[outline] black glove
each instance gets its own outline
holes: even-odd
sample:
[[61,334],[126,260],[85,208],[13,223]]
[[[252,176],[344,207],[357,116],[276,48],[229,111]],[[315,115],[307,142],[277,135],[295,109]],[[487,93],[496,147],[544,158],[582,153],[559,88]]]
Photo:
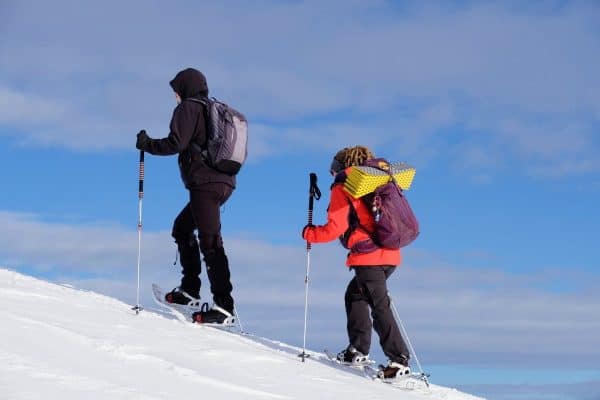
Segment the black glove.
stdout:
[[140,150],[146,150],[146,148],[150,139],[145,130],[140,130],[140,131],[137,135],[136,148]]

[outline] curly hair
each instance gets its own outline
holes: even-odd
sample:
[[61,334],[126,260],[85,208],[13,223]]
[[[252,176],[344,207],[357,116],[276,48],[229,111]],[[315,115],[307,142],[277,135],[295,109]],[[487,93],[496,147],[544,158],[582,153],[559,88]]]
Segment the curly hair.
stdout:
[[340,163],[344,168],[361,165],[367,160],[374,158],[374,154],[365,146],[358,145],[356,146],[342,149],[336,153],[334,159]]

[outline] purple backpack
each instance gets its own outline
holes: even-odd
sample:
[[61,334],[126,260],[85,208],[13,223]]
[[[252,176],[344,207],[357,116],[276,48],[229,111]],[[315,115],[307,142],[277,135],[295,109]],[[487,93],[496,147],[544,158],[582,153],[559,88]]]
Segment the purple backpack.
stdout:
[[[375,220],[375,230],[369,239],[357,243],[349,250],[353,252],[364,253],[371,252],[379,248],[388,248],[395,249],[407,246],[415,240],[419,234],[419,224],[403,192],[394,179],[390,173],[390,181],[380,186],[373,192],[360,198],[372,212]],[[344,246],[348,249],[347,242],[350,234],[361,225],[355,210],[353,208],[350,217],[350,229],[340,238]],[[364,166],[374,167],[382,170],[379,166],[382,159],[373,159],[365,162]]]

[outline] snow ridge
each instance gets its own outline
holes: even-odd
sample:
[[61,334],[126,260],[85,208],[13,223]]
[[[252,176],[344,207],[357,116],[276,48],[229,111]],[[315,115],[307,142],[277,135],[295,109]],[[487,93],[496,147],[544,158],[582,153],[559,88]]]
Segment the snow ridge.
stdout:
[[174,399],[192,395],[214,399],[349,399],[470,400],[478,398],[454,390],[433,385],[431,389],[400,390],[381,383],[365,379],[360,372],[333,365],[317,352],[305,363],[298,362],[298,348],[265,338],[245,336],[182,322],[150,310],[135,315],[130,305],[106,296],[40,280],[4,269],[0,269],[0,389],[0,397],[8,399],[100,399],[104,400],[135,399],[151,400]]

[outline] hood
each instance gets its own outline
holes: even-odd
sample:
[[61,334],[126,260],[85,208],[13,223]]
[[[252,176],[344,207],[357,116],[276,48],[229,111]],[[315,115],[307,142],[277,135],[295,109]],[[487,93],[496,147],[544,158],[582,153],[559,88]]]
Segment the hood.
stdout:
[[198,70],[192,68],[188,68],[181,71],[176,75],[174,79],[170,81],[170,85],[176,93],[178,93],[182,99],[198,96],[203,97],[208,97],[208,88],[205,76]]

